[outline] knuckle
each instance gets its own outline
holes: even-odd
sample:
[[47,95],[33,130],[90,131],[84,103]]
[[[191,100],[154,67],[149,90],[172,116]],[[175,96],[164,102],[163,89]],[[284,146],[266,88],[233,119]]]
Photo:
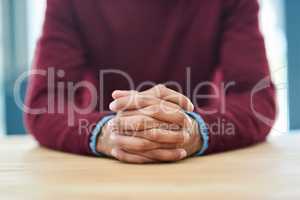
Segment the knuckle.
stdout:
[[158,86],[157,84],[155,88],[160,89],[164,89],[165,87],[166,86],[162,84],[158,84]]
[[160,88],[162,91],[166,91],[168,89],[165,85],[161,84],[160,83]]
[[161,84],[159,84],[155,87],[155,91],[158,92],[158,96],[161,97],[165,94],[166,89],[165,85]]
[[182,155],[181,154],[179,151],[175,151],[174,155],[172,156],[174,156],[174,160],[181,160],[182,159]]

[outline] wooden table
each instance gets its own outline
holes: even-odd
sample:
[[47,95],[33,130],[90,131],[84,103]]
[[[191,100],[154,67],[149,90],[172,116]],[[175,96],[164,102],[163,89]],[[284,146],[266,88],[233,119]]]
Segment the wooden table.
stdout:
[[139,165],[124,164],[113,160],[84,157],[56,152],[40,148],[36,144],[30,137],[4,139],[0,139],[0,200],[16,199],[25,200],[65,200],[70,199],[74,200],[133,199],[195,199],[199,200],[218,199],[289,199],[300,199],[300,135],[285,135],[270,140],[266,143],[246,149],[209,156],[198,158],[189,159],[185,161],[173,164]]

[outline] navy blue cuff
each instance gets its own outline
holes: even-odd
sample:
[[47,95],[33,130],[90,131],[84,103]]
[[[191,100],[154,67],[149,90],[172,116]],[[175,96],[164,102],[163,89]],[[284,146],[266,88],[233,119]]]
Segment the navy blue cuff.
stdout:
[[90,142],[89,146],[92,152],[95,156],[103,157],[104,155],[101,153],[97,151],[97,142],[99,135],[100,137],[102,127],[110,120],[115,116],[113,115],[108,115],[110,116],[103,117],[102,120],[101,119],[93,130],[90,137]]
[[209,132],[206,124],[202,117],[198,114],[193,112],[187,112],[188,115],[192,118],[197,121],[199,129],[199,133],[202,139],[202,148],[194,155],[199,156],[203,155],[208,148],[209,146]]

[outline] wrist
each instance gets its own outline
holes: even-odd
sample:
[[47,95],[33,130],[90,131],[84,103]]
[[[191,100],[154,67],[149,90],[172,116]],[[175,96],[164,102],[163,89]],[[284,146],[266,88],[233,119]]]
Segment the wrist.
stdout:
[[99,143],[101,140],[99,139],[100,137],[101,139],[104,128],[109,121],[114,117],[113,115],[109,115],[104,117],[98,122],[96,126],[91,133],[90,138],[90,142],[89,146],[91,151],[95,156],[99,156],[99,157],[103,156],[102,154],[103,150],[98,147],[104,145],[99,145]]
[[203,118],[199,114],[192,112],[187,112],[187,113],[191,118],[197,122],[197,125],[198,129],[194,132],[197,132],[199,137],[199,139],[198,141],[200,145],[200,149],[198,149],[195,153],[196,156],[200,156],[204,154],[208,148],[209,144],[209,131],[207,126]]
[[97,139],[96,148],[97,152],[101,153],[108,156],[108,154],[109,150],[106,147],[109,145],[105,145],[104,141],[109,141],[105,138],[109,137],[109,127],[108,123],[109,125],[108,121],[102,128],[100,132],[99,137]]
[[194,119],[192,119],[192,136],[194,143],[194,147],[192,153],[193,154],[194,154],[202,149],[202,145],[203,143],[200,131],[198,122]]

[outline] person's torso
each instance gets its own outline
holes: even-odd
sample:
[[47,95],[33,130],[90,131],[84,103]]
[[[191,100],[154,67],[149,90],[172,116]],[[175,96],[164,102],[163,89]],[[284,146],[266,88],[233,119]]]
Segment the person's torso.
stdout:
[[[211,80],[219,60],[219,56],[220,40],[222,32],[222,5],[221,0],[117,0],[111,1],[103,0],[75,1],[74,4],[76,20],[78,20],[78,28],[83,41],[83,45],[87,50],[87,54],[88,66],[92,67],[98,70],[110,69],[110,71],[105,71],[104,82],[107,95],[116,89],[129,89],[130,81],[127,79],[131,79],[134,87],[140,90],[148,88],[153,84],[164,83],[168,82],[171,88],[176,89],[176,85],[180,86],[185,94],[193,90],[198,83],[204,81]],[[207,93],[207,90],[203,87],[200,93]]]

